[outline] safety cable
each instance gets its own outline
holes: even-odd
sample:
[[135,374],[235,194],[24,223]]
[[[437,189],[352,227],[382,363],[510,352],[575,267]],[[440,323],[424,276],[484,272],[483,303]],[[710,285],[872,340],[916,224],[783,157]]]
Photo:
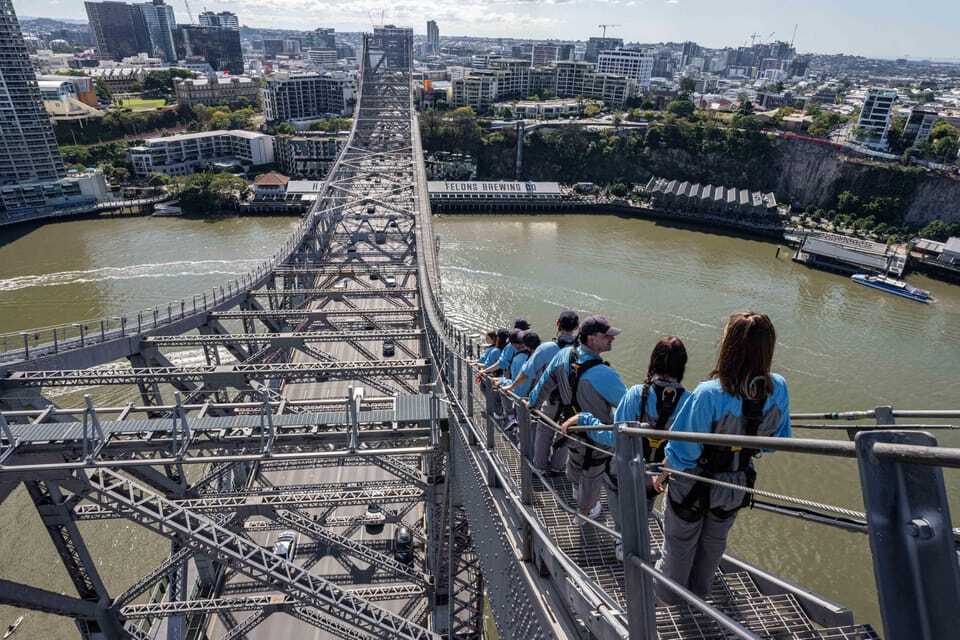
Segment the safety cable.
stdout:
[[[733,489],[751,494],[801,506],[830,512],[847,517],[866,521],[866,514],[858,511],[805,499],[744,486],[673,469],[665,468],[663,470],[670,474],[692,479],[717,486]],[[658,476],[659,472],[647,470],[647,475]],[[650,466],[660,467],[662,463]]]
[[[858,511],[802,498],[790,496],[755,488],[751,488],[676,470],[670,468],[669,473],[707,482],[706,483],[747,492],[751,494],[809,508],[816,509],[850,518],[865,520],[866,514]],[[531,418],[565,438],[570,439],[576,439],[569,433],[563,432],[559,424],[538,409],[530,409]],[[584,439],[576,438],[577,444],[591,449],[607,456],[613,455],[610,450],[588,442]],[[511,392],[494,389],[515,402],[524,400]],[[659,473],[647,470],[648,475],[659,475]]]

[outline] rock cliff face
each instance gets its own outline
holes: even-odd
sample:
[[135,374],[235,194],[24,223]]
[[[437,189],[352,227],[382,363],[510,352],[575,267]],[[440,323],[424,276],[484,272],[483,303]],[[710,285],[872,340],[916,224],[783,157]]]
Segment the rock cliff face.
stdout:
[[810,205],[829,209],[835,205],[837,194],[845,190],[866,194],[899,197],[904,204],[902,213],[904,222],[918,227],[938,218],[945,222],[960,222],[960,179],[945,177],[918,169],[884,165],[849,158],[830,146],[796,140],[784,140],[779,144],[774,190],[779,196],[803,207]]

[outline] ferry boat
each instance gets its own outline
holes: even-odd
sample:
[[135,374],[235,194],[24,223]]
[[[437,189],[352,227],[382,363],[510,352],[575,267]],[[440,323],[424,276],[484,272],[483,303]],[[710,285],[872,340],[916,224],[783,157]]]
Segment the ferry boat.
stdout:
[[881,275],[856,274],[851,277],[857,283],[919,302],[926,303],[934,302],[934,300],[929,291],[924,290],[910,285],[900,280]]

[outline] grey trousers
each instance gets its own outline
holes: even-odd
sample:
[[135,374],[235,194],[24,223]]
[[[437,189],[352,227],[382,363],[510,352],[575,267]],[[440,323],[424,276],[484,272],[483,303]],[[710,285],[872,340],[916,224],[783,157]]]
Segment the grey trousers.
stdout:
[[[566,446],[561,446],[554,452],[552,446],[555,436],[560,438],[553,429],[546,425],[538,422],[533,430],[533,449],[534,453],[533,460],[534,466],[541,471],[551,469],[558,471],[563,470],[567,451]],[[543,412],[548,415],[553,416],[556,408],[550,405],[544,405]]]
[[[736,512],[722,519],[709,512],[701,519],[695,522],[687,522],[678,516],[667,498],[664,516],[664,542],[663,553],[656,567],[666,576],[703,598],[709,594],[720,559],[725,549],[728,535],[736,517]],[[666,604],[679,604],[685,601],[657,581],[655,588],[656,596]]]
[[568,457],[566,464],[566,478],[578,488],[579,495],[578,506],[581,513],[588,513],[601,498],[604,481],[603,477],[605,474],[603,465],[596,465],[583,469],[573,464],[572,459]]

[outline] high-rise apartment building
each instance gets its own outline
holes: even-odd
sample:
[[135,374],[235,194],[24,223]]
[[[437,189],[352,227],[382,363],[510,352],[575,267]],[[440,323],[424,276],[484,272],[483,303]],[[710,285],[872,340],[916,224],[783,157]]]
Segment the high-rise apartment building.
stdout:
[[267,78],[266,85],[262,91],[262,99],[265,116],[268,122],[289,121],[302,121],[316,119],[331,115],[346,115],[351,113],[354,100],[354,79],[344,73],[328,73],[319,74],[275,74]]
[[244,67],[239,30],[217,27],[212,27],[188,24],[189,25],[179,25],[175,34],[175,40],[178,57],[185,60],[196,59],[201,59],[207,62],[215,71],[225,71],[234,75],[241,75],[244,71]]
[[0,186],[15,185],[26,182],[55,181],[64,175],[65,169],[49,119],[43,106],[37,81],[11,0],[0,0],[0,40],[3,44],[4,51],[0,59],[0,85],[4,99],[0,103]]
[[588,62],[596,63],[601,52],[609,50],[613,50],[622,48],[624,44],[622,38],[590,37],[587,43],[584,60]]
[[399,27],[392,25],[386,25],[382,27],[375,27],[370,48],[384,52],[387,67],[397,69],[410,69],[412,64],[413,36],[413,28]]
[[204,11],[199,16],[199,23],[201,26],[216,27],[230,29],[240,29],[238,17],[234,13],[226,11],[216,13],[211,11]]
[[645,89],[649,88],[654,65],[654,56],[645,52],[636,50],[617,49],[600,53],[597,64],[597,72],[602,73],[607,73],[626,77],[635,80],[641,88]]
[[428,52],[432,54],[439,52],[439,42],[440,42],[438,25],[435,21],[431,20],[427,22],[427,44]]
[[863,132],[862,141],[868,146],[880,149],[887,148],[887,137],[893,116],[893,106],[897,97],[896,90],[873,88],[868,90],[864,102],[857,125]]
[[905,124],[902,136],[903,140],[911,145],[916,145],[921,143],[928,138],[934,125],[940,116],[936,111],[919,107],[914,107],[909,111],[909,116]]
[[3,53],[0,57],[0,94],[4,98],[0,103],[0,225],[41,217],[69,207],[93,205],[108,194],[102,172],[94,171],[65,178],[65,168],[49,118],[42,104],[39,86],[11,0],[0,0],[0,42],[3,46]]
[[91,30],[95,38],[97,53],[101,59],[111,59],[119,61],[126,57],[134,56],[142,52],[150,52],[152,48],[143,12],[136,6],[122,2],[109,1],[103,2],[93,2],[87,1],[85,6]]

